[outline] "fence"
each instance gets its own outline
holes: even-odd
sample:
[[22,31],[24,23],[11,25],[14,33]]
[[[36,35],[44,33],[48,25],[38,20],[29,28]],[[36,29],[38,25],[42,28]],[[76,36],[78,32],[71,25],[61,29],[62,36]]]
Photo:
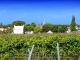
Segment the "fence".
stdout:
[[[57,57],[58,56],[54,56],[50,54],[51,55],[44,56],[41,54],[32,54],[31,60],[58,60]],[[28,60],[28,54],[18,54],[11,57],[7,58],[4,59],[7,60]],[[62,56],[61,55],[61,60],[80,60],[80,57],[78,56],[64,56],[66,57]],[[2,60],[1,58],[0,60]]]

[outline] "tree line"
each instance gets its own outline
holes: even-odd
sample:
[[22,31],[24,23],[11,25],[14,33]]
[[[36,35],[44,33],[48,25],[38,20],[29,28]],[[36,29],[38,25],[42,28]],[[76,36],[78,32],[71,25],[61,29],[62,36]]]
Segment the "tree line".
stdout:
[[[35,33],[42,32],[48,32],[50,30],[55,33],[65,33],[63,32],[67,31],[68,28],[66,27],[70,27],[71,31],[75,31],[76,30],[75,27],[77,25],[75,21],[75,16],[72,16],[71,24],[69,25],[56,25],[48,23],[47,23],[44,25],[37,25],[37,24],[33,22],[30,24],[26,24],[25,21],[17,20],[12,22],[12,24],[2,25],[2,23],[0,23],[0,27],[7,28],[9,29],[7,31],[7,33],[11,33],[13,30],[14,25],[19,26],[24,25],[24,30],[27,31],[34,31]],[[9,28],[7,27],[11,27]]]

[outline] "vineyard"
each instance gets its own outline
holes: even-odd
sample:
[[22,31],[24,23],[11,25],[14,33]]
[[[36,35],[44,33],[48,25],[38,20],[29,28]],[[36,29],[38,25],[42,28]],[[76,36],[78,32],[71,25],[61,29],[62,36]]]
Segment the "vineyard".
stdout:
[[61,57],[64,56],[70,56],[68,57],[72,56],[71,57],[75,56],[79,56],[80,54],[80,35],[78,34],[40,34],[26,35],[28,34],[21,35],[17,35],[3,34],[4,35],[0,35],[0,57],[1,59],[0,60],[5,60],[7,58],[14,56],[18,54],[27,54],[28,52],[28,48],[32,48],[30,47],[34,44],[35,45],[34,49],[33,54],[38,52],[40,55],[47,57],[49,56],[49,54],[55,57],[57,57],[57,53],[56,44],[58,41],[60,45],[60,53]]

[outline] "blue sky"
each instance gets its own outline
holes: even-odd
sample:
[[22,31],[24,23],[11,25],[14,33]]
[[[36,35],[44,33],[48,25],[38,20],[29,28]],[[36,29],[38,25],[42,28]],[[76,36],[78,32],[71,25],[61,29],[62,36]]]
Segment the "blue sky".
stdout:
[[28,24],[32,22],[35,22],[37,24],[41,24],[43,21],[45,17],[46,23],[57,24],[69,24],[71,23],[72,15],[74,15],[76,20],[75,20],[77,24],[79,24],[80,26],[80,1],[78,0],[0,0],[0,22],[2,22],[4,24],[11,24],[13,21],[18,20],[22,20],[26,22],[26,24]]

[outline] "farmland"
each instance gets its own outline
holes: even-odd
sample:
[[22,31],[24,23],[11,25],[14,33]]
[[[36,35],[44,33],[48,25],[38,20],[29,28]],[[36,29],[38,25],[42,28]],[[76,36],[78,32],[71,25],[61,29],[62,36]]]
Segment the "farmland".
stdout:
[[57,54],[56,43],[59,42],[60,46],[60,54],[63,56],[79,56],[80,52],[80,35],[78,34],[72,33],[74,34],[68,34],[61,33],[57,34],[40,34],[26,35],[28,34],[21,35],[7,34],[0,35],[0,55],[3,55],[1,56],[0,57],[1,58],[4,60],[4,58],[8,58],[10,56],[14,56],[16,54],[23,54],[28,53],[28,48],[32,48],[30,47],[34,44],[35,45],[33,53],[39,52],[40,53],[44,56],[47,56],[49,54],[56,56],[57,56]]

